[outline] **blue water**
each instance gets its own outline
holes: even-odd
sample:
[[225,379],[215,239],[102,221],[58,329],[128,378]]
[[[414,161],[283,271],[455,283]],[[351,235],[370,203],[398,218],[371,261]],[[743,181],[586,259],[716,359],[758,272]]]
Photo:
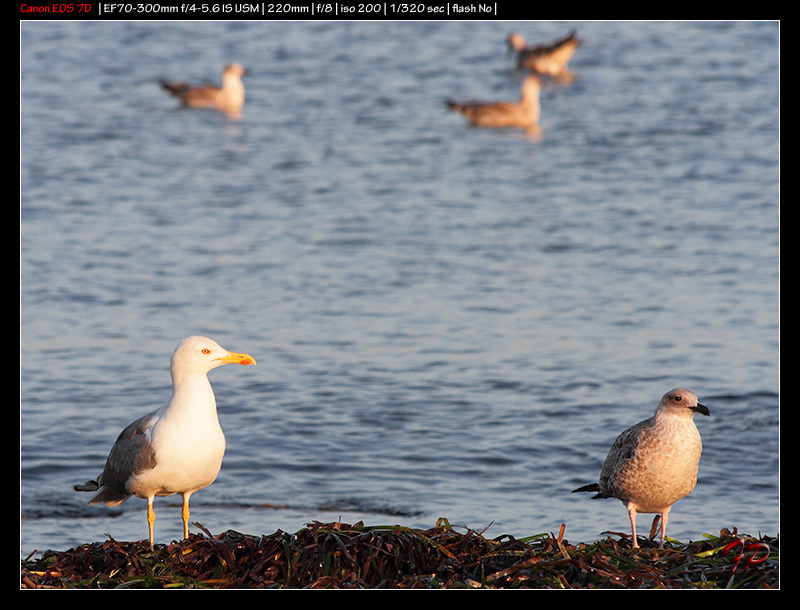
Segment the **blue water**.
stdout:
[[[694,390],[713,415],[696,419],[705,444],[698,487],[672,509],[669,534],[685,542],[730,526],[751,534],[779,532],[779,24],[772,22],[144,22],[21,22],[21,552],[63,550],[88,541],[146,538],[145,502],[134,498],[115,509],[92,505],[71,486],[98,475],[115,436],[128,422],[168,400],[168,356],[182,337],[201,333],[258,359],[257,367],[225,367],[210,373],[229,447],[218,481],[192,498],[192,518],[214,534],[230,529],[256,535],[298,530],[312,520],[433,527],[438,517],[493,535],[556,532],[563,522],[572,543],[629,530],[622,503],[568,492],[596,479],[610,443],[622,429],[651,415],[663,393],[680,385]],[[585,41],[570,66],[578,78],[568,85],[547,84],[542,93],[542,137],[472,128],[442,105],[443,98],[516,99],[521,80],[505,53],[504,39],[513,28],[540,43],[575,29]],[[230,60],[248,67],[246,106],[239,122],[210,111],[185,111],[159,89],[158,79],[215,80]],[[181,537],[179,498],[156,500],[158,542]]]

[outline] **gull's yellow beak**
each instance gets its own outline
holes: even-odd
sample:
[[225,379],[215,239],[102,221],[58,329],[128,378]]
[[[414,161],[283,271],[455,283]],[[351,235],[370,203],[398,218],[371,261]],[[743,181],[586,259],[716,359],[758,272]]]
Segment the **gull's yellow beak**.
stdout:
[[237,363],[243,365],[255,365],[256,363],[255,359],[251,356],[244,353],[228,352],[228,354],[217,359],[218,360],[226,364],[231,363]]

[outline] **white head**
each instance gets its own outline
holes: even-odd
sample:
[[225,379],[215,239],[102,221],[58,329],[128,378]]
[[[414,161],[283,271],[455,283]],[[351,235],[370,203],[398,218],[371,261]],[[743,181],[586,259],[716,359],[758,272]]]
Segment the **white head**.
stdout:
[[173,353],[171,360],[171,371],[173,379],[187,373],[200,373],[204,374],[219,366],[230,363],[238,363],[244,365],[255,365],[255,360],[248,354],[232,352],[223,348],[216,342],[206,337],[200,336],[190,336],[181,341]]
[[536,75],[528,75],[524,80],[522,84],[522,89],[523,97],[530,96],[538,96],[542,87],[542,82],[540,78]]
[[662,414],[686,418],[692,418],[695,413],[700,413],[706,416],[710,415],[709,409],[698,402],[698,398],[695,393],[689,390],[681,388],[677,388],[670,391],[663,396],[656,412],[657,415]]
[[507,42],[509,47],[514,50],[518,51],[524,49],[526,44],[524,39],[522,35],[517,32],[512,32],[508,37]]
[[247,74],[246,69],[237,63],[233,63],[226,66],[223,72],[223,78],[230,76],[237,78],[239,78]]

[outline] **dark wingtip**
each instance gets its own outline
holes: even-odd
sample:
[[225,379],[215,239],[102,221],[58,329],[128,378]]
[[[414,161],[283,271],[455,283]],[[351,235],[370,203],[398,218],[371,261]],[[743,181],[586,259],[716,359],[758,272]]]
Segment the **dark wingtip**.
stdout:
[[82,483],[84,484],[76,485],[72,488],[76,491],[96,491],[100,488],[97,482],[92,480]]

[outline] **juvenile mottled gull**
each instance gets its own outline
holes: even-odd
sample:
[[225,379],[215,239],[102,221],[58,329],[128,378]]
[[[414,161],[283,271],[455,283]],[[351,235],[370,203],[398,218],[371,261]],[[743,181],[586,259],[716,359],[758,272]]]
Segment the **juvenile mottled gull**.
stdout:
[[552,76],[562,80],[570,80],[573,76],[569,71],[567,65],[582,41],[573,32],[565,37],[550,44],[545,44],[527,48],[523,36],[517,32],[512,32],[507,39],[509,48],[517,57],[517,67],[521,69],[527,69],[535,73]]
[[129,424],[120,434],[110,452],[104,470],[97,479],[74,487],[75,491],[98,491],[88,504],[104,503],[114,507],[133,495],[148,500],[147,515],[150,545],[153,549],[154,497],[182,494],[184,537],[188,537],[189,499],[193,493],[210,485],[218,475],[225,450],[225,438],[218,420],[215,397],[207,375],[210,370],[228,363],[254,365],[255,361],[250,355],[227,351],[213,340],[198,335],[185,338],[177,347],[171,357],[172,394],[168,403],[159,409]]
[[476,126],[494,128],[523,128],[529,133],[537,133],[541,130],[539,125],[540,111],[540,99],[541,81],[537,76],[531,75],[524,79],[521,90],[521,98],[519,102],[488,102],[470,101],[464,102],[446,101],[445,103],[450,109],[463,115]]
[[225,67],[222,74],[222,86],[220,87],[211,84],[191,85],[183,83],[177,83],[161,80],[161,85],[165,90],[179,99],[185,106],[195,108],[209,108],[216,109],[231,115],[237,115],[242,108],[245,98],[245,88],[240,78],[247,73],[243,67],[234,63]]
[[661,538],[659,548],[663,548],[669,512],[673,503],[689,494],[695,488],[702,449],[701,437],[692,418],[695,413],[710,416],[709,409],[700,403],[694,393],[685,389],[674,389],[663,396],[654,416],[635,425],[621,433],[612,446],[605,460],[598,482],[578,488],[574,492],[592,491],[598,492],[593,498],[617,498],[626,504],[631,522],[633,548],[638,548],[635,524],[637,513],[658,513],[661,517]]

